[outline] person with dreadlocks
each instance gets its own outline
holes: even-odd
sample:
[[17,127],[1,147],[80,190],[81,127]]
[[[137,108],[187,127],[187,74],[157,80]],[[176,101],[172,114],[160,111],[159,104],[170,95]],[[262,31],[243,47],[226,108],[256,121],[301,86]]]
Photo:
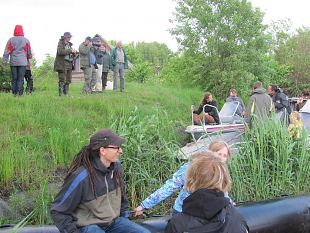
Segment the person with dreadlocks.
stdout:
[[109,129],[103,129],[91,136],[89,145],[83,147],[75,157],[64,180],[63,186],[52,204],[51,211],[51,215],[54,222],[61,233],[85,233],[89,232],[94,233],[150,233],[148,230],[128,219],[128,204],[125,189],[122,169],[119,158],[122,153],[121,145],[124,143],[124,139],[118,136]]

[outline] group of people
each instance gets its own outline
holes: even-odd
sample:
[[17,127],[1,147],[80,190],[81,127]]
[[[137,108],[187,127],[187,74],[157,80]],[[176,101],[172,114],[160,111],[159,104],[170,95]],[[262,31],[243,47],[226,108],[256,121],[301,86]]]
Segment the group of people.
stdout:
[[28,94],[32,93],[33,89],[33,79],[31,71],[31,65],[30,60],[32,56],[30,41],[25,37],[24,38],[24,33],[22,25],[15,25],[13,37],[10,38],[7,43],[4,51],[2,63],[2,67],[4,70],[6,65],[10,59],[11,76],[11,80],[12,92],[14,96],[22,96],[24,93],[24,79],[26,79],[27,84],[26,89],[26,93]]
[[72,44],[70,41],[72,36],[70,32],[65,32],[58,42],[57,52],[55,62],[54,70],[58,72],[59,81],[58,85],[59,91],[59,96],[68,95],[69,91],[69,87],[72,77],[72,71],[74,68],[75,61],[79,56],[80,62],[80,66],[84,74],[84,82],[83,93],[87,94],[90,93],[101,92],[105,90],[107,83],[107,79],[109,71],[113,70],[113,90],[117,92],[117,81],[119,76],[120,82],[120,91],[124,92],[124,70],[128,68],[128,63],[127,56],[120,40],[117,44],[117,47],[113,48],[110,55],[108,46],[100,35],[96,34],[93,38],[89,36],[85,38],[84,42],[80,44],[78,52],[72,48]]
[[[119,159],[123,152],[122,147],[124,140],[109,129],[103,129],[91,136],[89,144],[83,147],[74,159],[65,178],[63,186],[52,204],[51,213],[53,219],[60,232],[105,233],[149,233],[149,230],[129,220],[128,204],[126,194],[125,183],[123,177],[124,172]],[[208,229],[212,229],[216,232],[245,233],[249,231],[245,221],[235,208],[233,202],[228,194],[232,184],[227,165],[228,160],[231,159],[230,148],[225,142],[217,141],[210,144],[208,151],[201,152],[194,155],[191,161],[182,165],[178,171],[163,186],[148,197],[135,209],[134,214],[138,216],[167,198],[177,191],[181,190],[175,201],[171,218],[166,227],[165,232],[170,233],[195,232],[209,232]]]
[[[248,104],[246,108],[241,98],[238,97],[236,89],[230,89],[230,96],[226,100],[226,102],[234,101],[239,102],[238,108],[235,113],[245,118],[245,122],[251,126],[253,118],[260,119],[265,118],[263,117],[268,116],[273,112],[285,112],[288,117],[291,113],[291,109],[288,97],[278,86],[273,84],[268,86],[268,93],[264,88],[262,82],[258,81],[254,83],[252,93],[249,99]],[[217,104],[215,100],[214,101],[211,92],[206,92],[197,110],[193,109],[193,120],[195,124],[200,125],[203,121],[207,124],[219,124],[220,120],[217,109]],[[308,98],[309,94],[308,92],[303,92],[303,95],[299,98],[297,102],[296,111],[299,111],[301,107],[305,102],[304,100]],[[202,111],[205,114],[201,115]]]

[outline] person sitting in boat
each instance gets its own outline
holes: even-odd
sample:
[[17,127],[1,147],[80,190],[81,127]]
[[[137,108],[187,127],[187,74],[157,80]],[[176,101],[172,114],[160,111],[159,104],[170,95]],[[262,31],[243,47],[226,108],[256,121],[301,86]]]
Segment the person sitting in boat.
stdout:
[[309,98],[310,96],[309,91],[305,90],[304,90],[299,97],[297,101],[296,107],[296,111],[298,111],[299,112],[305,104]]
[[[166,181],[165,184],[150,195],[144,200],[143,200],[137,208],[135,208],[135,216],[142,215],[144,211],[150,209],[158,204],[162,201],[169,197],[177,191],[181,189],[177,198],[174,203],[173,210],[173,214],[182,212],[183,201],[189,194],[184,187],[185,181],[186,181],[185,177],[186,171],[189,165],[189,161],[179,168],[179,170],[173,174],[172,178]],[[209,145],[208,150],[218,153],[221,159],[225,162],[231,157],[230,149],[226,142],[222,141],[214,141]],[[198,157],[207,155],[206,151],[193,155],[193,159]],[[228,194],[227,197],[228,199]]]
[[231,202],[224,195],[231,190],[231,179],[227,165],[216,153],[208,152],[207,156],[200,157],[193,160],[187,169],[185,187],[190,194],[183,202],[182,212],[175,215],[170,219],[165,229],[165,233],[201,232],[215,232],[244,233],[248,232],[248,227],[244,218],[237,211]]
[[239,102],[239,106],[236,112],[236,114],[240,116],[244,116],[245,114],[245,110],[246,112],[245,106],[242,99],[237,95],[237,93],[236,89],[230,89],[230,95],[226,100],[226,102]]
[[303,128],[303,122],[302,124],[300,113],[296,111],[295,111],[291,113],[289,119],[290,119],[290,123],[288,127],[288,131],[291,138],[295,138],[298,139],[302,136]]
[[[203,120],[203,118],[199,116],[201,113],[202,112],[204,113],[204,117],[206,124],[219,124],[219,116],[216,108],[214,107],[217,107],[217,104],[215,100],[214,101],[212,95],[210,92],[206,92],[199,106],[198,110],[194,110],[193,108],[193,116],[194,124],[199,125],[201,125],[201,123]],[[206,106],[204,105],[209,104]]]

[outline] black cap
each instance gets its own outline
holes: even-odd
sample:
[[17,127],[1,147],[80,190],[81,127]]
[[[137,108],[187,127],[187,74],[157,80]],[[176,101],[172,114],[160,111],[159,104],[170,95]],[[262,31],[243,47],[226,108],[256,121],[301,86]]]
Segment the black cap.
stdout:
[[95,150],[100,148],[101,147],[106,147],[110,145],[121,146],[125,141],[125,140],[117,135],[110,129],[102,129],[94,134],[90,139],[90,145],[91,149]]

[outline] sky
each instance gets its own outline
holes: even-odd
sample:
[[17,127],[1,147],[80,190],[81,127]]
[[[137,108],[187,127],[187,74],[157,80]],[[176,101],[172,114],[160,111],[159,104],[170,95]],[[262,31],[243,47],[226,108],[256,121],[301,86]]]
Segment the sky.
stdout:
[[[126,43],[142,41],[149,42],[156,41],[162,43],[166,43],[168,47],[174,51],[178,48],[177,43],[167,30],[173,26],[169,21],[173,17],[173,13],[176,3],[172,0],[94,0],[88,2],[87,0],[0,0],[0,51],[1,57],[7,41],[13,34],[14,28],[16,24],[21,24],[24,29],[25,37],[29,39],[35,56],[40,64],[47,54],[55,57],[58,40],[68,30],[73,36],[71,40],[75,49],[82,43],[86,36],[93,36],[98,33],[108,40],[120,40]],[[310,4],[310,0],[251,0],[253,6],[258,7],[265,13],[265,23],[282,19],[290,18],[294,27],[310,26],[310,14],[308,13]]]

